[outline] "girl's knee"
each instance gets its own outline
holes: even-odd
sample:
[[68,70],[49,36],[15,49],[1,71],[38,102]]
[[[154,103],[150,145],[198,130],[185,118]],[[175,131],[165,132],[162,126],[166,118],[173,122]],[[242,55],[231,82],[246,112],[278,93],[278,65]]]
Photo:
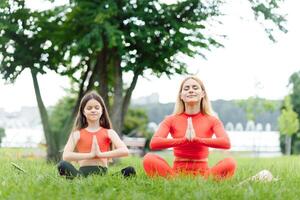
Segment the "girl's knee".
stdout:
[[71,165],[69,162],[62,160],[57,164],[57,168],[59,169],[64,168],[67,166]]

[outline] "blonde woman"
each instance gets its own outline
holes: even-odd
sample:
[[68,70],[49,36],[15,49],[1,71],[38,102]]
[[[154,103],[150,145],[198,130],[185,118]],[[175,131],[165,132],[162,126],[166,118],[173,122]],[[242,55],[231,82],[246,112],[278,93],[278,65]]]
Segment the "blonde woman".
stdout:
[[[222,123],[218,118],[214,116],[205,88],[201,80],[196,77],[192,76],[183,80],[180,87],[173,115],[166,117],[161,123],[158,129],[154,135],[150,143],[150,148],[153,150],[159,150],[169,148],[173,148],[174,155],[175,159],[172,167],[162,158],[160,156],[150,153],[146,154],[143,161],[144,169],[147,175],[151,177],[155,176],[170,177],[175,176],[180,173],[196,175],[200,175],[206,178],[210,176],[218,180],[225,179],[233,176],[236,169],[236,164],[235,160],[231,158],[227,158],[219,162],[214,166],[209,169],[208,162],[208,156],[209,152],[208,148],[230,149],[230,141],[225,131]],[[170,132],[172,138],[166,138]],[[215,138],[211,137],[215,134]]]

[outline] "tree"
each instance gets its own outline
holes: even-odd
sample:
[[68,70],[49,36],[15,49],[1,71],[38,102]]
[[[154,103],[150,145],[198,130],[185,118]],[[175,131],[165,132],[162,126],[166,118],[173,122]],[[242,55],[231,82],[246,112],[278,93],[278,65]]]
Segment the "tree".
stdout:
[[[76,94],[74,94],[70,91],[68,91],[66,96],[65,96],[58,100],[58,101],[54,107],[50,109],[49,120],[50,124],[52,128],[51,130],[54,137],[58,139],[58,141],[64,141],[69,136],[70,132],[65,132],[63,131],[65,124],[71,116],[71,112],[75,105],[76,98]],[[60,149],[57,150],[62,153],[62,146],[59,146]]]
[[5,131],[5,129],[1,127],[0,128],[0,147],[2,143],[2,138],[4,138],[6,136]]
[[257,116],[262,113],[268,111],[274,111],[279,108],[279,103],[276,101],[275,101],[264,99],[257,97],[249,97],[248,99],[244,100],[239,100],[235,103],[245,111],[247,120],[250,120],[255,121]]
[[[300,71],[299,71],[292,74],[289,79],[288,87],[290,88],[291,92],[290,96],[291,98],[291,102],[293,106],[293,110],[298,114],[298,120],[300,120],[300,94]],[[299,154],[300,150],[300,139],[299,134],[293,134],[295,135],[292,135],[292,142],[291,142],[293,147],[292,150],[292,154]],[[284,147],[284,143],[282,139],[281,142],[281,146]],[[300,130],[297,130],[298,133],[300,132]]]
[[[299,71],[292,74],[289,79],[289,83],[288,85],[291,89],[291,93],[290,98],[291,96],[291,102],[293,106],[294,111],[298,114],[298,117],[300,117],[300,71]],[[299,119],[300,121],[300,118]]]
[[41,12],[34,12],[25,7],[25,3],[24,0],[19,0],[17,1],[1,1],[0,6],[0,72],[3,76],[3,78],[9,82],[14,82],[19,75],[26,69],[29,70],[31,74],[37,102],[40,113],[44,134],[48,145],[47,152],[47,156],[48,160],[56,160],[60,159],[58,156],[58,142],[52,133],[48,117],[47,111],[42,99],[40,89],[37,78],[38,74],[43,74],[47,72],[47,69],[53,69],[52,60],[48,59],[51,53],[53,61],[60,56],[55,49],[49,49],[49,40],[46,39],[53,31],[52,27],[55,27],[55,20],[50,20],[56,12],[57,10]]
[[[202,50],[223,46],[212,36],[206,33],[209,22],[221,14],[218,9],[222,2],[218,0],[212,0],[204,3],[198,0],[187,0],[168,5],[157,0],[132,1],[128,0],[122,1],[118,0],[114,1],[106,0],[101,1],[79,0],[70,0],[70,4],[43,11],[32,11],[24,7],[24,0],[5,0],[0,2],[0,47],[1,51],[0,62],[0,72],[6,80],[13,82],[25,69],[30,70],[32,77],[43,126],[46,141],[48,145],[47,154],[48,159],[58,160],[59,150],[67,138],[56,137],[49,123],[48,114],[41,96],[37,76],[44,73],[48,70],[53,70],[60,74],[69,76],[72,80],[77,93],[75,106],[62,131],[65,133],[70,131],[81,98],[89,89],[97,89],[108,106],[114,127],[119,133],[123,125],[125,115],[128,109],[132,93],[137,83],[139,77],[143,75],[145,71],[149,71],[158,76],[165,74],[170,77],[174,74],[180,74],[187,73],[185,65],[178,56],[183,54],[192,57],[196,55],[204,55]],[[253,9],[258,16],[263,15],[266,20],[270,20],[282,30],[284,19],[272,11],[277,10],[279,1],[273,0],[263,4],[258,1],[250,1]],[[124,73],[131,73],[133,77],[131,83],[124,85],[123,78]]]
[[124,122],[124,127],[122,133],[126,135],[131,135],[142,136],[146,137],[148,134],[147,129],[148,121],[149,123],[148,117],[146,111],[140,108],[129,108],[128,112],[126,114]]
[[[70,11],[65,14],[65,20],[62,21],[58,31],[62,37],[60,42],[56,43],[62,54],[65,55],[65,60],[59,62],[70,63],[63,68],[61,73],[69,76],[78,85],[80,97],[89,89],[94,88],[99,91],[109,109],[114,127],[119,133],[123,126],[124,118],[129,106],[131,96],[139,78],[147,69],[158,76],[165,74],[169,76],[177,73],[179,74],[186,73],[185,65],[175,55],[182,54],[193,56],[200,54],[201,49],[209,49],[210,46],[219,46],[220,44],[212,38],[203,34],[205,27],[204,22],[212,17],[218,15],[217,7],[214,5],[203,6],[199,1],[191,0],[171,5],[167,5],[155,0],[141,1],[107,1],[98,2],[86,1],[74,1],[68,8]],[[125,85],[123,81],[123,75],[130,72],[133,76],[130,85]],[[75,58],[81,58],[76,66],[72,66],[72,61]],[[73,113],[75,113],[78,108],[80,98],[78,98],[77,104]],[[76,77],[76,74],[81,74],[80,78]]]
[[278,119],[280,133],[285,135],[285,153],[288,155],[292,154],[291,153],[291,139],[292,135],[296,133],[296,132],[299,128],[299,124],[298,117],[297,113],[293,111],[293,107],[291,103],[291,99],[290,96],[286,96],[284,100],[284,107],[281,111],[281,114]]
[[[211,1],[207,4],[197,0],[188,0],[169,5],[164,4],[157,0],[131,1],[104,1],[98,2],[73,0],[71,5],[67,8],[68,12],[62,11],[65,17],[61,24],[60,35],[62,39],[57,47],[66,58],[65,62],[70,63],[76,58],[80,58],[76,66],[68,65],[61,74],[66,74],[78,83],[79,97],[94,85],[98,86],[97,89],[104,99],[109,108],[114,127],[117,131],[121,130],[130,101],[131,95],[137,83],[139,77],[147,70],[158,76],[165,74],[169,76],[176,73],[186,73],[185,64],[180,61],[178,55],[183,54],[190,56],[203,55],[203,50],[208,49],[212,46],[223,46],[204,32],[208,27],[207,22],[220,15],[219,7],[222,1]],[[272,1],[268,3],[262,3],[258,1],[249,1],[257,17],[263,15],[266,20],[270,20],[278,25],[279,29],[285,31],[283,24],[284,18],[273,11],[279,7],[278,1]],[[123,75],[130,71],[133,75],[132,82],[124,88]],[[75,74],[81,74],[79,81]],[[72,113],[76,113],[77,105]]]

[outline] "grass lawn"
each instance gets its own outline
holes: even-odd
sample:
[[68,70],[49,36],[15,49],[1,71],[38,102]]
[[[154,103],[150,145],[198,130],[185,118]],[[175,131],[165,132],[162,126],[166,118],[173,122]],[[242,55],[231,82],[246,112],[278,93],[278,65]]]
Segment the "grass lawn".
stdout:
[[[241,157],[237,155],[233,156],[238,161],[238,169],[235,176],[230,180],[219,182],[211,180],[205,180],[200,177],[195,178],[189,177],[184,177],[168,180],[162,178],[150,179],[144,173],[142,167],[141,159],[136,157],[123,158],[120,163],[110,167],[108,176],[93,176],[86,178],[77,178],[72,181],[59,177],[55,164],[47,164],[44,159],[31,157],[23,158],[19,154],[24,150],[10,150],[0,149],[0,199],[11,199],[15,200],[26,199],[64,199],[66,200],[73,199],[166,199],[170,200],[177,199],[282,199],[286,200],[295,199],[300,199],[300,156],[269,158],[249,158]],[[237,185],[243,180],[255,174],[263,169],[269,169],[274,175],[279,177],[279,181],[275,182],[247,182],[241,186]],[[137,170],[137,177],[129,179],[124,179],[119,176],[112,176],[110,175],[129,165],[134,166]],[[209,165],[211,166],[219,160],[228,156],[218,153],[211,153]],[[22,173],[12,167],[11,162],[16,163],[27,171]],[[166,156],[171,164],[172,160],[170,156]]]

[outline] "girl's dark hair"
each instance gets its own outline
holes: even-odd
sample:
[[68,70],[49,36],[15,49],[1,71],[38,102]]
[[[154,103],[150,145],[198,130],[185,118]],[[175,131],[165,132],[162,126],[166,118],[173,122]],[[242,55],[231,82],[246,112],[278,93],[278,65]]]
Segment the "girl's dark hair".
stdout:
[[99,125],[104,128],[109,129],[113,128],[112,127],[112,126],[108,113],[107,109],[102,98],[97,92],[93,91],[86,93],[82,99],[81,100],[78,113],[75,121],[73,131],[82,129],[87,127],[88,125],[87,120],[83,113],[84,113],[84,108],[89,100],[93,99],[99,102],[102,108],[102,114],[99,120]]

